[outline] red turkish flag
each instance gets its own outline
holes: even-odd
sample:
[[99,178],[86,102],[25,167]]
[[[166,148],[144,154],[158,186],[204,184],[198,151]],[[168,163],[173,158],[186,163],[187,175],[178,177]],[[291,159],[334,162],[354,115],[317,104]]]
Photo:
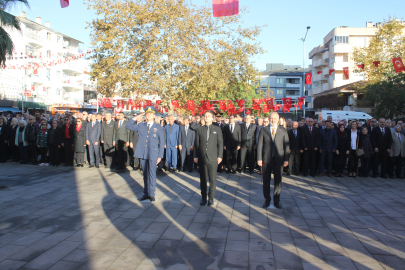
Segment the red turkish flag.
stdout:
[[221,100],[220,100],[218,104],[219,105],[219,109],[223,110],[224,112],[226,110],[226,106],[225,101]]
[[129,99],[127,103],[127,110],[132,110],[133,108],[133,100],[131,99]]
[[152,101],[150,100],[145,100],[144,103],[144,107],[148,106],[152,106]]
[[311,85],[312,83],[312,73],[306,73],[306,79],[305,77],[306,85]]
[[245,100],[236,100],[236,102],[237,102],[239,107],[240,107],[245,104]]
[[372,63],[376,66],[374,67],[378,67],[380,63],[380,61],[376,61]]
[[201,102],[201,106],[203,110],[209,110],[211,109],[211,105],[209,100],[204,100]]
[[252,99],[253,105],[253,110],[260,110],[260,104],[262,101],[262,99]]
[[60,2],[61,8],[65,8],[69,6],[69,0],[60,0]]
[[187,106],[189,110],[194,111],[195,109],[194,101],[192,100],[188,100],[187,102]]
[[301,97],[299,97],[298,100],[298,105],[301,110],[302,106],[305,102],[305,96]]
[[290,112],[291,107],[292,103],[292,98],[282,98],[283,102],[284,101],[283,111],[284,113],[287,112],[285,111]]
[[272,109],[273,109],[273,99],[271,98],[265,98],[265,102],[269,109],[269,110]]
[[162,100],[156,100],[156,105],[160,105],[161,101]]
[[172,100],[171,103],[173,107],[174,108],[178,108],[179,106],[178,100]]
[[348,67],[344,67],[343,70],[344,75],[346,79],[349,79],[349,68]]
[[142,102],[140,100],[136,100],[135,103],[135,109],[139,110],[142,106]]
[[394,59],[393,57],[392,62],[394,66],[394,70],[395,68],[396,73],[401,73],[399,72],[405,71],[405,67],[403,63],[401,58],[399,57],[395,58]]
[[243,112],[245,108],[246,107],[242,106],[236,111],[239,113]]
[[269,112],[270,109],[269,109],[268,105],[264,105],[262,108],[264,114],[265,113]]
[[239,1],[237,0],[212,0],[213,8],[213,17],[217,17],[228,16],[237,15],[239,12]]
[[330,69],[329,72],[329,76],[331,76],[331,74],[336,70],[334,69]]
[[321,74],[323,72],[321,71],[317,71],[317,74]]
[[365,65],[364,64],[360,64],[356,66],[359,67],[357,68],[364,69]]
[[109,99],[104,99],[104,107],[107,108],[111,108],[111,100]]
[[251,114],[251,110],[249,109],[247,109],[246,112],[246,114]]
[[100,107],[105,107],[105,103],[104,99],[101,99],[100,102]]
[[230,109],[234,109],[234,105],[232,101],[227,101],[227,109],[229,110]]

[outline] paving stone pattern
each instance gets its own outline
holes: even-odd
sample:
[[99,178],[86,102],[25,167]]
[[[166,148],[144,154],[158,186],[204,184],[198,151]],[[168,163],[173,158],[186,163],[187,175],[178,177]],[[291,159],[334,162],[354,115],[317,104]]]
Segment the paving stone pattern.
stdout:
[[50,269],[54,270],[77,269],[244,269],[264,270],[271,269],[405,269],[405,181],[396,179],[284,177],[281,199],[284,209],[263,209],[262,183],[260,175],[218,174],[216,198],[216,207],[200,207],[199,175],[195,170],[192,174],[180,173],[158,173],[157,203],[141,203],[136,200],[142,196],[142,175],[138,172],[113,173],[105,169],[71,168],[60,167],[56,168],[12,164],[0,164],[0,186],[8,186],[0,190],[0,269]]

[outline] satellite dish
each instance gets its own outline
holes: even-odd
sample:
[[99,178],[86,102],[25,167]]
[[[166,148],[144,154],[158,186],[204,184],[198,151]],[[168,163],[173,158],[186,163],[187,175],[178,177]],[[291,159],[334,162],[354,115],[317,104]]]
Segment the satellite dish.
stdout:
[[350,107],[348,106],[344,106],[343,109],[343,111],[350,111]]

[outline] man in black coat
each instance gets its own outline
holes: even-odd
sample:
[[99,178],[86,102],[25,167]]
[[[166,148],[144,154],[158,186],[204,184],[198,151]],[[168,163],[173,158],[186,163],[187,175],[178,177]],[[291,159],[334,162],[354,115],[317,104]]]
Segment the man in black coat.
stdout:
[[374,165],[375,171],[373,171],[373,178],[377,178],[378,167],[381,162],[381,178],[387,178],[387,162],[391,149],[392,141],[392,137],[390,127],[385,127],[385,119],[381,118],[378,122],[379,126],[373,129],[371,133],[371,140],[374,151],[375,152],[374,157]]
[[245,115],[244,119],[244,123],[241,124],[242,135],[241,152],[240,150],[241,156],[241,169],[245,174],[245,165],[246,161],[247,161],[249,168],[249,173],[252,174],[254,169],[255,161],[256,138],[256,124],[251,123],[252,118],[251,115]]
[[299,126],[298,122],[294,121],[292,124],[292,128],[288,132],[290,149],[289,166],[289,171],[288,175],[291,174],[297,175],[299,173],[300,163],[300,157],[302,152],[303,154],[302,139],[302,132],[299,128]]
[[319,177],[323,177],[323,172],[325,159],[327,159],[327,166],[328,176],[332,178],[332,165],[333,153],[336,152],[337,147],[338,143],[337,138],[337,133],[335,129],[331,129],[332,123],[330,120],[326,120],[325,123],[325,128],[321,130],[320,131],[320,142],[319,147],[321,155],[320,160],[320,165],[319,170],[320,172]]
[[37,146],[37,135],[39,131],[39,128],[35,121],[35,118],[31,115],[28,119],[26,129],[26,137],[25,137],[29,144],[29,163],[34,164],[34,165],[38,164],[37,157],[38,159]]
[[241,126],[235,122],[235,116],[231,115],[229,118],[230,123],[224,127],[224,131],[223,138],[225,142],[224,145],[224,149],[226,150],[227,160],[227,165],[228,169],[227,173],[231,172],[235,174],[236,172],[238,156],[238,151],[241,147],[242,136],[241,133]]
[[313,178],[316,174],[316,161],[319,144],[319,128],[313,127],[314,121],[312,118],[307,118],[306,125],[302,127],[302,145],[304,149],[304,153],[303,176],[307,176],[309,167],[310,165],[310,173]]
[[66,116],[64,125],[61,127],[62,133],[62,147],[64,147],[65,162],[65,166],[73,166],[74,152],[73,148],[74,138],[75,125],[71,123],[69,118],[67,117]]
[[100,158],[100,151],[99,149],[100,145],[101,129],[101,125],[96,119],[96,115],[92,113],[91,118],[91,122],[87,123],[87,131],[86,136],[87,140],[86,143],[89,147],[90,163],[90,168],[94,167],[99,168]]
[[189,120],[188,118],[184,118],[184,125],[180,125],[179,136],[179,149],[181,159],[180,166],[182,168],[183,172],[185,172],[187,166],[188,171],[192,173],[193,161],[193,150],[195,138],[195,131],[194,131],[190,129]]
[[102,123],[101,139],[101,143],[103,143],[104,147],[106,163],[105,167],[108,168],[112,169],[115,164],[115,154],[114,131],[115,123],[112,119],[112,117],[111,113],[107,113],[106,112],[105,119]]
[[129,138],[129,134],[130,130],[126,129],[126,125],[128,121],[124,119],[124,114],[123,112],[119,112],[117,116],[117,121],[115,122],[114,133],[114,142],[116,149],[116,162],[117,164],[116,169],[119,170],[125,170],[126,167],[129,163],[128,154]]
[[223,149],[223,141],[221,129],[217,126],[212,125],[214,114],[212,111],[206,111],[204,115],[205,125],[197,128],[193,152],[194,162],[199,164],[200,174],[200,186],[202,198],[200,205],[203,206],[207,204],[207,180],[209,180],[210,184],[208,195],[208,206],[214,205],[214,201],[216,186],[217,165],[222,161]]
[[288,167],[289,154],[290,150],[289,145],[289,140],[287,132],[283,127],[278,125],[279,119],[279,114],[276,112],[272,112],[269,117],[270,123],[270,127],[262,128],[261,133],[260,131],[257,152],[258,165],[263,167],[263,192],[265,200],[263,207],[265,208],[269,207],[271,201],[270,188],[271,174],[273,171],[274,177],[274,191],[273,198],[275,207],[281,209],[280,195],[282,182],[282,175],[283,167]]

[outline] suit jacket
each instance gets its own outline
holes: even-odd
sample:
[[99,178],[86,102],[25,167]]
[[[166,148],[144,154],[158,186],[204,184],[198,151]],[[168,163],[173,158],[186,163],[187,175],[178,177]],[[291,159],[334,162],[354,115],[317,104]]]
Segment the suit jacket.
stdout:
[[330,129],[328,133],[326,128],[321,130],[320,131],[320,139],[319,150],[322,150],[328,152],[336,151],[338,143],[337,137],[337,133],[335,129]]
[[130,130],[129,130],[125,127],[128,122],[127,120],[121,120],[123,121],[120,129],[119,126],[119,121],[115,121],[114,126],[114,140],[116,143],[120,140],[125,142],[129,142],[129,136]]
[[137,124],[134,119],[130,119],[125,127],[126,129],[138,132],[139,138],[135,150],[134,157],[150,160],[156,160],[159,158],[163,158],[165,145],[163,129],[160,125],[154,122],[152,124],[148,132],[148,126],[146,122],[144,122]]
[[[62,130],[58,127],[57,127],[54,132],[54,141],[53,145],[56,146],[60,146],[63,141],[62,140]],[[51,137],[50,134],[51,133],[53,128],[51,127],[52,128],[48,129],[47,143],[48,147],[51,145],[50,142]]]
[[211,124],[209,138],[207,141],[207,128],[209,128],[205,125],[197,128],[197,130],[195,134],[195,138],[193,154],[194,158],[198,158],[199,162],[205,159],[211,162],[217,162],[217,157],[222,159],[223,155],[223,140],[222,133],[221,129],[217,126]]
[[170,133],[170,124],[168,124],[165,126],[166,136],[166,146],[169,147],[174,147],[179,145],[179,125],[178,125],[174,123]]
[[392,142],[390,155],[397,156],[405,157],[405,136],[402,134],[400,134],[401,138],[401,141],[400,141],[396,132],[395,132],[393,133],[392,134]]
[[294,129],[290,129],[289,131],[288,129],[289,143],[291,153],[300,153],[300,150],[303,150],[302,143],[302,131],[298,129],[296,130],[297,136],[295,137],[293,130]]
[[86,146],[86,129],[87,127],[82,125],[80,130],[78,131],[76,130],[76,126],[73,133],[74,142],[73,144],[74,148],[74,152],[84,153],[86,149],[85,144]]
[[261,129],[265,126],[263,125],[261,126],[257,126],[256,131],[255,138],[256,136],[256,145],[258,143],[258,139]]
[[[69,139],[70,137],[72,144],[73,142],[74,137],[74,133],[76,126],[74,124],[70,124],[68,129],[69,131]],[[61,126],[62,134],[62,143],[66,143],[67,139],[66,138],[66,124],[65,124]]]
[[195,131],[191,130],[189,125],[187,133],[187,136],[186,134],[184,125],[182,125],[181,127],[180,125],[179,136],[179,145],[182,145],[182,152],[183,150],[187,152],[187,154],[190,154],[190,147],[193,146],[194,146],[195,138]]
[[301,130],[302,130],[302,141],[303,149],[314,150],[314,148],[318,148],[319,146],[319,129],[315,127],[312,127],[312,136],[311,134],[308,126],[303,126]]
[[[257,161],[263,161],[263,163],[271,163],[273,158],[274,158],[275,163],[280,165],[284,163],[285,161],[289,161],[289,153],[290,149],[289,142],[289,138],[286,129],[280,126],[277,127],[276,134],[274,140],[271,138],[271,134],[270,127],[272,126],[262,128],[260,133],[259,138],[257,149]],[[272,156],[274,152],[274,157]]]
[[136,149],[137,143],[139,139],[139,135],[137,131],[130,131],[129,140],[129,142],[133,144],[133,148]]
[[385,130],[384,136],[382,133],[380,127],[377,128],[373,128],[373,130],[371,133],[371,139],[372,145],[374,149],[378,148],[379,152],[382,151],[386,151],[387,149],[391,149],[392,142],[392,138],[391,133],[389,128],[384,128]]
[[110,145],[111,146],[113,145],[115,128],[115,120],[114,122],[111,118],[109,125],[106,120],[102,122],[101,141],[102,141],[106,144]]
[[92,127],[93,122],[91,122],[87,123],[87,126],[86,137],[89,142],[93,144],[96,142],[100,143],[101,131],[101,125],[97,120],[94,124],[94,127]]
[[246,123],[244,123],[239,126],[241,126],[242,140],[241,147],[252,148],[256,145],[256,131],[257,127],[256,124],[249,124],[249,129],[247,129],[247,127]]
[[230,124],[229,124],[224,127],[223,138],[225,142],[225,146],[228,148],[237,148],[237,146],[241,146],[242,144],[242,134],[241,125],[236,123],[234,125],[234,129],[233,134],[230,130]]

